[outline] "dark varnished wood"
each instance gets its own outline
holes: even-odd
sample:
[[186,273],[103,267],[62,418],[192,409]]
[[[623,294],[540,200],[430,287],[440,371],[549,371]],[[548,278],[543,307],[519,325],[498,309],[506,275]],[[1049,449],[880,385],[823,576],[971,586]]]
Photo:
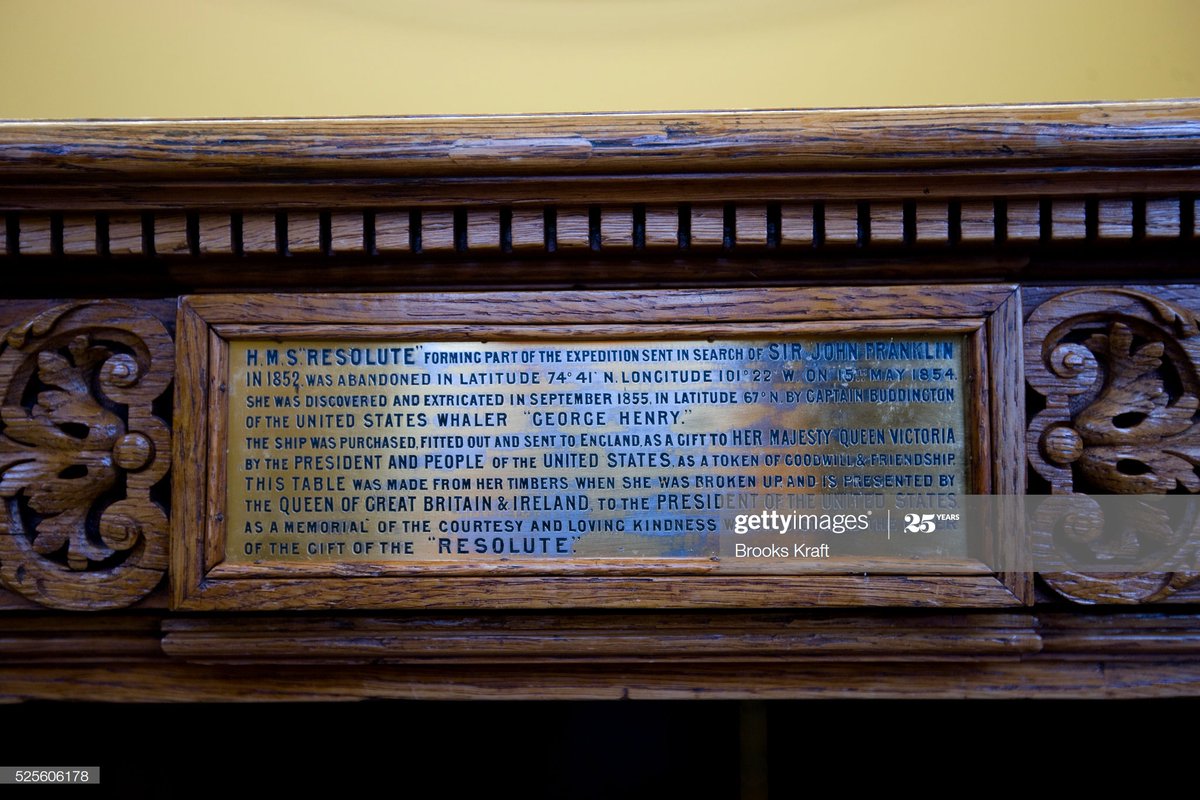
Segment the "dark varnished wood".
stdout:
[[[987,467],[995,491],[1021,491],[1043,455],[1025,434],[1026,367],[1037,351],[1027,320],[1071,303],[1110,324],[1128,315],[1127,296],[1065,293],[1099,285],[1132,289],[1167,305],[1200,313],[1200,106],[1194,100],[1143,103],[971,108],[418,119],[0,123],[0,263],[6,274],[0,316],[5,331],[52,308],[84,298],[129,298],[175,336],[179,364],[218,363],[206,319],[233,330],[251,316],[283,326],[277,308],[229,292],[288,294],[324,325],[370,325],[397,309],[396,291],[426,296],[402,309],[421,324],[461,330],[529,324],[519,311],[531,290],[554,291],[543,307],[564,324],[585,328],[637,311],[637,325],[700,325],[731,312],[735,288],[763,287],[766,313],[739,323],[769,327],[772,315],[806,313],[810,324],[863,321],[887,306],[908,325],[932,315],[989,318],[981,332],[993,354],[982,389],[993,415]],[[133,701],[424,698],[1144,697],[1200,694],[1200,622],[1186,604],[1200,602],[1200,581],[1172,574],[1133,576],[1056,575],[1031,586],[1025,576],[962,575],[950,580],[839,576],[772,594],[753,581],[715,576],[709,603],[753,608],[719,612],[682,601],[662,576],[645,576],[637,587],[644,610],[566,611],[561,594],[531,575],[518,584],[544,611],[344,612],[360,591],[353,577],[314,603],[320,615],[172,613],[163,585],[125,611],[86,616],[46,610],[44,603],[0,588],[0,698]],[[203,425],[214,384],[207,375],[156,408],[177,432]],[[206,524],[205,481],[175,482],[170,503],[155,495],[174,523],[195,530]],[[920,300],[922,285],[1019,283],[1007,300],[947,292],[935,308]],[[194,586],[221,556],[211,539],[201,559],[171,552],[172,577]],[[267,608],[303,604],[303,584],[279,574],[263,584]],[[170,461],[176,469],[208,458],[200,438],[172,436]],[[137,600],[77,587],[66,594],[87,609]],[[450,586],[401,597],[417,608],[461,601]],[[977,608],[952,614],[871,608],[896,603]],[[184,308],[173,331],[178,296],[209,293],[202,316]],[[860,606],[850,614],[795,609],[816,600]],[[376,295],[357,311],[338,296],[363,290]],[[476,600],[499,580],[483,574],[457,578],[476,581]],[[569,575],[580,593],[595,591],[594,575]],[[1033,609],[994,608],[995,603],[1037,602]],[[1078,602],[1106,606],[1105,613],[1081,613]],[[616,587],[596,604],[621,605]],[[620,303],[600,290],[628,290]]]
[[347,700],[369,698],[467,699],[768,698],[1144,698],[1194,695],[1200,688],[1196,616],[1146,613],[1093,615],[1030,611],[993,614],[913,613],[889,616],[798,612],[637,614],[592,616],[519,615],[266,618],[151,618],[113,624],[100,619],[61,624],[16,624],[0,640],[0,697],[7,699],[65,699],[127,702]]
[[[897,575],[895,565],[875,573],[775,577],[707,574],[713,566],[703,560],[572,563],[551,569],[522,565],[372,565],[224,565],[225,456],[224,357],[230,338],[351,336],[468,339],[483,336],[516,339],[653,336],[670,338],[759,333],[814,333],[836,331],[973,332],[967,411],[969,427],[982,433],[972,446],[973,492],[1010,494],[1023,485],[1022,460],[1012,458],[1020,449],[1021,409],[1009,366],[997,360],[995,353],[1015,354],[1020,308],[1013,286],[968,285],[940,291],[895,287],[792,289],[679,290],[616,292],[187,296],[181,304],[179,329],[184,351],[201,356],[182,365],[176,388],[186,416],[177,419],[176,501],[185,511],[176,518],[172,552],[172,604],[178,609],[533,608],[623,608],[870,606],[1007,606],[1032,601],[1030,574],[991,575],[980,564],[948,565],[944,575]],[[996,447],[1009,459],[994,458]]]
[[83,610],[126,607],[157,587],[165,572],[167,556],[167,515],[151,495],[170,468],[170,430],[152,406],[174,378],[174,343],[162,322],[147,312],[119,302],[70,302],[55,306],[10,328],[0,349],[0,417],[4,426],[0,444],[0,494],[6,502],[0,525],[0,582],[13,591],[47,606]]
[[341,179],[434,175],[477,176],[490,173],[562,172],[624,174],[807,169],[841,171],[850,163],[860,169],[930,169],[959,161],[986,164],[1108,165],[1194,163],[1200,156],[1195,104],[1187,100],[1120,104],[1077,104],[988,107],[657,114],[653,113],[481,117],[277,120],[189,120],[146,122],[7,122],[0,125],[0,169],[13,179],[40,174],[50,167],[105,180],[147,176],[240,177],[251,169],[260,177],[303,174]]
[[[1173,491],[1200,492],[1193,453],[1197,444],[1196,420],[1200,391],[1200,319],[1195,288],[1121,287],[1088,287],[1048,294],[1031,312],[1026,322],[1024,362],[1030,387],[1045,407],[1030,415],[1025,447],[1033,470],[1048,484],[1049,493],[1162,494]],[[1069,572],[1042,575],[1042,579],[1059,593],[1084,603],[1141,603],[1164,599],[1198,582],[1200,574],[1189,572],[1091,575]]]
[[534,663],[562,658],[634,663],[668,656],[697,662],[768,662],[826,660],[834,658],[875,661],[978,658],[1027,655],[1040,651],[1041,643],[1031,619],[1020,614],[899,616],[883,619],[866,615],[832,614],[789,614],[769,613],[549,617],[541,614],[458,618],[452,627],[433,617],[358,617],[348,620],[325,618],[263,621],[204,618],[175,619],[164,622],[163,650],[174,658],[212,663],[235,660],[243,663],[325,659],[334,661],[408,663],[452,662],[462,658],[485,658],[496,661]]

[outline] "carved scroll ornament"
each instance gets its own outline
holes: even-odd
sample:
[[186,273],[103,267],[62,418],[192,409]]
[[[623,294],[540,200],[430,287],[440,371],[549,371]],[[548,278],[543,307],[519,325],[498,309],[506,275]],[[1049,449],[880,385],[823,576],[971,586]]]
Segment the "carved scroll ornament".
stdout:
[[167,565],[167,515],[155,498],[170,465],[170,434],[167,424],[155,414],[153,404],[166,391],[174,372],[174,342],[160,321],[124,304],[107,301],[64,305],[48,311],[8,331],[0,350],[0,583],[43,605],[68,609],[124,608],[142,598],[160,582]]
[[[1145,292],[1121,288],[1073,290],[1050,299],[1031,314],[1025,328],[1025,364],[1027,385],[1039,398],[1031,397],[1026,447],[1032,469],[1048,483],[1051,493],[1160,494],[1171,492],[1200,493],[1200,415],[1200,318],[1192,311]],[[1052,588],[1071,599],[1088,603],[1137,603],[1158,601],[1200,579],[1196,573],[1139,571],[1090,574],[1066,572],[1041,575]],[[1161,546],[1177,534],[1149,508],[1114,539],[1086,543],[1099,557],[1126,558],[1133,568],[1139,552]],[[1045,405],[1038,411],[1037,398]]]

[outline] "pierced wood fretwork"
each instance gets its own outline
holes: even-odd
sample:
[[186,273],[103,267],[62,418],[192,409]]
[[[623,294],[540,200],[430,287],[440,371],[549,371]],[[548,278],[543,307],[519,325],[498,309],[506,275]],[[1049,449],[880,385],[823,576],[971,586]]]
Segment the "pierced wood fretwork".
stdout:
[[[1052,494],[1161,494],[1176,492],[1200,493],[1200,314],[1148,293],[1128,288],[1094,288],[1065,292],[1040,305],[1030,316],[1025,326],[1025,367],[1027,383],[1045,405],[1039,410],[1032,409],[1025,440],[1032,470],[1047,482]],[[1041,575],[1060,594],[1084,603],[1137,603],[1158,601],[1199,580],[1200,574],[1139,572],[1092,575],[1066,572]],[[1126,532],[1127,538],[1154,537],[1160,526],[1144,525]],[[1137,542],[1124,541],[1122,548],[1136,547]],[[1109,546],[1097,541],[1093,548]]]
[[159,320],[118,302],[100,301],[60,305],[8,331],[0,353],[0,583],[42,605],[68,609],[124,608],[142,598],[160,582],[167,565],[167,514],[155,499],[155,489],[170,467],[170,430],[152,406],[173,380],[174,342]]

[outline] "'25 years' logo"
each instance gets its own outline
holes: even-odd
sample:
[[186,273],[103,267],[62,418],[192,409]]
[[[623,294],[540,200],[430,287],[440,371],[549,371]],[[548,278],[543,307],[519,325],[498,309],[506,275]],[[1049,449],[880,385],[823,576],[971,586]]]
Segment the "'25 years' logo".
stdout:
[[930,533],[936,531],[935,514],[919,514],[911,513],[904,516],[905,526],[904,531],[912,533]]

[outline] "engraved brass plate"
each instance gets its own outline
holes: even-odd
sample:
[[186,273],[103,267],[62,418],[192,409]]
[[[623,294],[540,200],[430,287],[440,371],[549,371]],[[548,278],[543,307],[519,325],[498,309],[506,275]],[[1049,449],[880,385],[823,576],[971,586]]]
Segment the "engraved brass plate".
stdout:
[[760,508],[770,493],[943,495],[969,492],[970,382],[966,334],[866,334],[679,340],[424,341],[240,339],[229,342],[225,560],[230,563],[479,562],[571,559],[718,558],[722,518],[738,508]]

